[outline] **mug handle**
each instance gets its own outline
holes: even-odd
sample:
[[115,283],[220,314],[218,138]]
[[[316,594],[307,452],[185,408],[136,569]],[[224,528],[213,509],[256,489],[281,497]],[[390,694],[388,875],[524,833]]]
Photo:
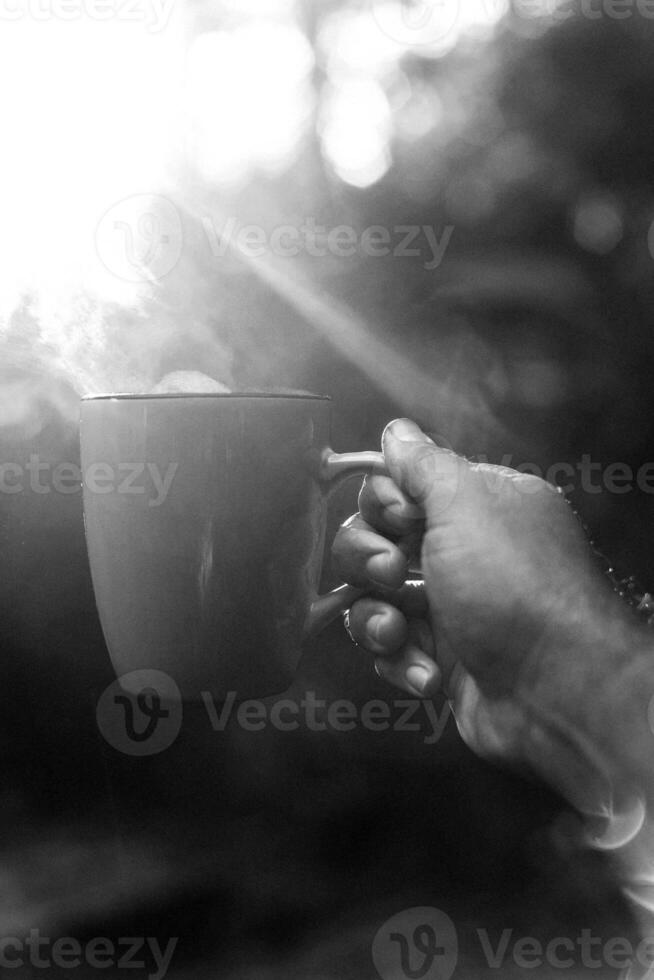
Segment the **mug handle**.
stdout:
[[[334,489],[342,480],[374,474],[384,475],[388,474],[383,454],[379,452],[365,452],[338,454],[329,449],[324,451],[313,468],[320,482],[329,489]],[[365,590],[344,584],[323,596],[317,597],[310,607],[304,630],[304,639],[314,636],[325,628],[340,614],[346,611],[356,599],[365,594]]]

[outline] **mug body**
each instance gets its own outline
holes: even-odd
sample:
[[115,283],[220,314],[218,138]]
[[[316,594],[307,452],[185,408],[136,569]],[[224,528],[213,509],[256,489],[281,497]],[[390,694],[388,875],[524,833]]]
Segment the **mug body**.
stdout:
[[176,683],[184,699],[197,699],[205,690],[218,700],[233,692],[240,698],[262,697],[285,691],[295,674],[307,614],[317,591],[325,531],[325,494],[313,463],[329,445],[331,404],[327,397],[285,395],[210,395],[101,396],[84,399],[81,411],[81,452],[87,544],[97,605],[107,645],[118,677],[143,668],[166,672]]

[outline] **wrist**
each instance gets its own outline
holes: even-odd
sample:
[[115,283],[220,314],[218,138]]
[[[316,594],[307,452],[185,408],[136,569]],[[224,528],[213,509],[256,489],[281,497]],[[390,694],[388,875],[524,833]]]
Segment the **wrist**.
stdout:
[[629,808],[634,798],[642,798],[654,813],[654,782],[647,763],[654,755],[654,738],[650,724],[654,691],[654,634],[615,595],[601,591],[598,602],[575,598],[576,608],[571,615],[560,616],[555,628],[546,631],[523,672],[516,694],[525,720],[524,756],[526,764],[563,794],[576,808],[590,816],[603,814],[617,805]]

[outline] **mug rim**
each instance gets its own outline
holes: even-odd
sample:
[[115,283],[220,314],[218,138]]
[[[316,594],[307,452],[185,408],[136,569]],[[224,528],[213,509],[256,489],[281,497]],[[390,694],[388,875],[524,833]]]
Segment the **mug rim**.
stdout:
[[81,402],[102,401],[141,401],[175,399],[240,399],[249,399],[276,400],[280,399],[310,401],[318,400],[332,402],[331,396],[306,393],[255,392],[241,391],[243,392],[179,392],[138,394],[134,393],[105,393],[82,396]]

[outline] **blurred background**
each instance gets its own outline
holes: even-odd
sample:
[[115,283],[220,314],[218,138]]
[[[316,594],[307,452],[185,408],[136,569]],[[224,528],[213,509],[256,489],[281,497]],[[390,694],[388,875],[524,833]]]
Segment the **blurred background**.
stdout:
[[[201,372],[234,389],[303,388],[334,398],[334,445],[340,450],[376,448],[387,420],[409,414],[464,454],[541,468],[583,460],[640,467],[653,458],[654,189],[654,24],[641,4],[621,7],[549,0],[319,0],[224,0],[5,6],[0,15],[0,461],[25,467],[33,456],[50,466],[78,462],[78,397],[98,391],[149,391],[171,372]],[[473,760],[450,725],[437,745],[424,745],[429,730],[411,734],[213,731],[190,711],[179,740],[162,756],[130,760],[103,742],[95,722],[95,703],[113,676],[95,611],[85,550],[80,493],[45,493],[27,485],[21,493],[0,493],[1,778],[0,934],[21,937],[34,927],[52,935],[180,937],[168,976],[323,980],[376,977],[369,946],[383,921],[402,908],[431,904],[449,912],[459,926],[465,976],[484,975],[465,943],[466,930],[512,928],[522,935],[629,934],[629,924],[600,857],[575,853],[575,821],[557,799]],[[652,496],[635,487],[621,495],[583,484],[578,470],[570,494],[598,545],[622,574],[654,582]],[[394,699],[338,624],[307,649],[294,690],[325,698]],[[356,488],[348,487],[335,499],[329,533],[355,508]]]

